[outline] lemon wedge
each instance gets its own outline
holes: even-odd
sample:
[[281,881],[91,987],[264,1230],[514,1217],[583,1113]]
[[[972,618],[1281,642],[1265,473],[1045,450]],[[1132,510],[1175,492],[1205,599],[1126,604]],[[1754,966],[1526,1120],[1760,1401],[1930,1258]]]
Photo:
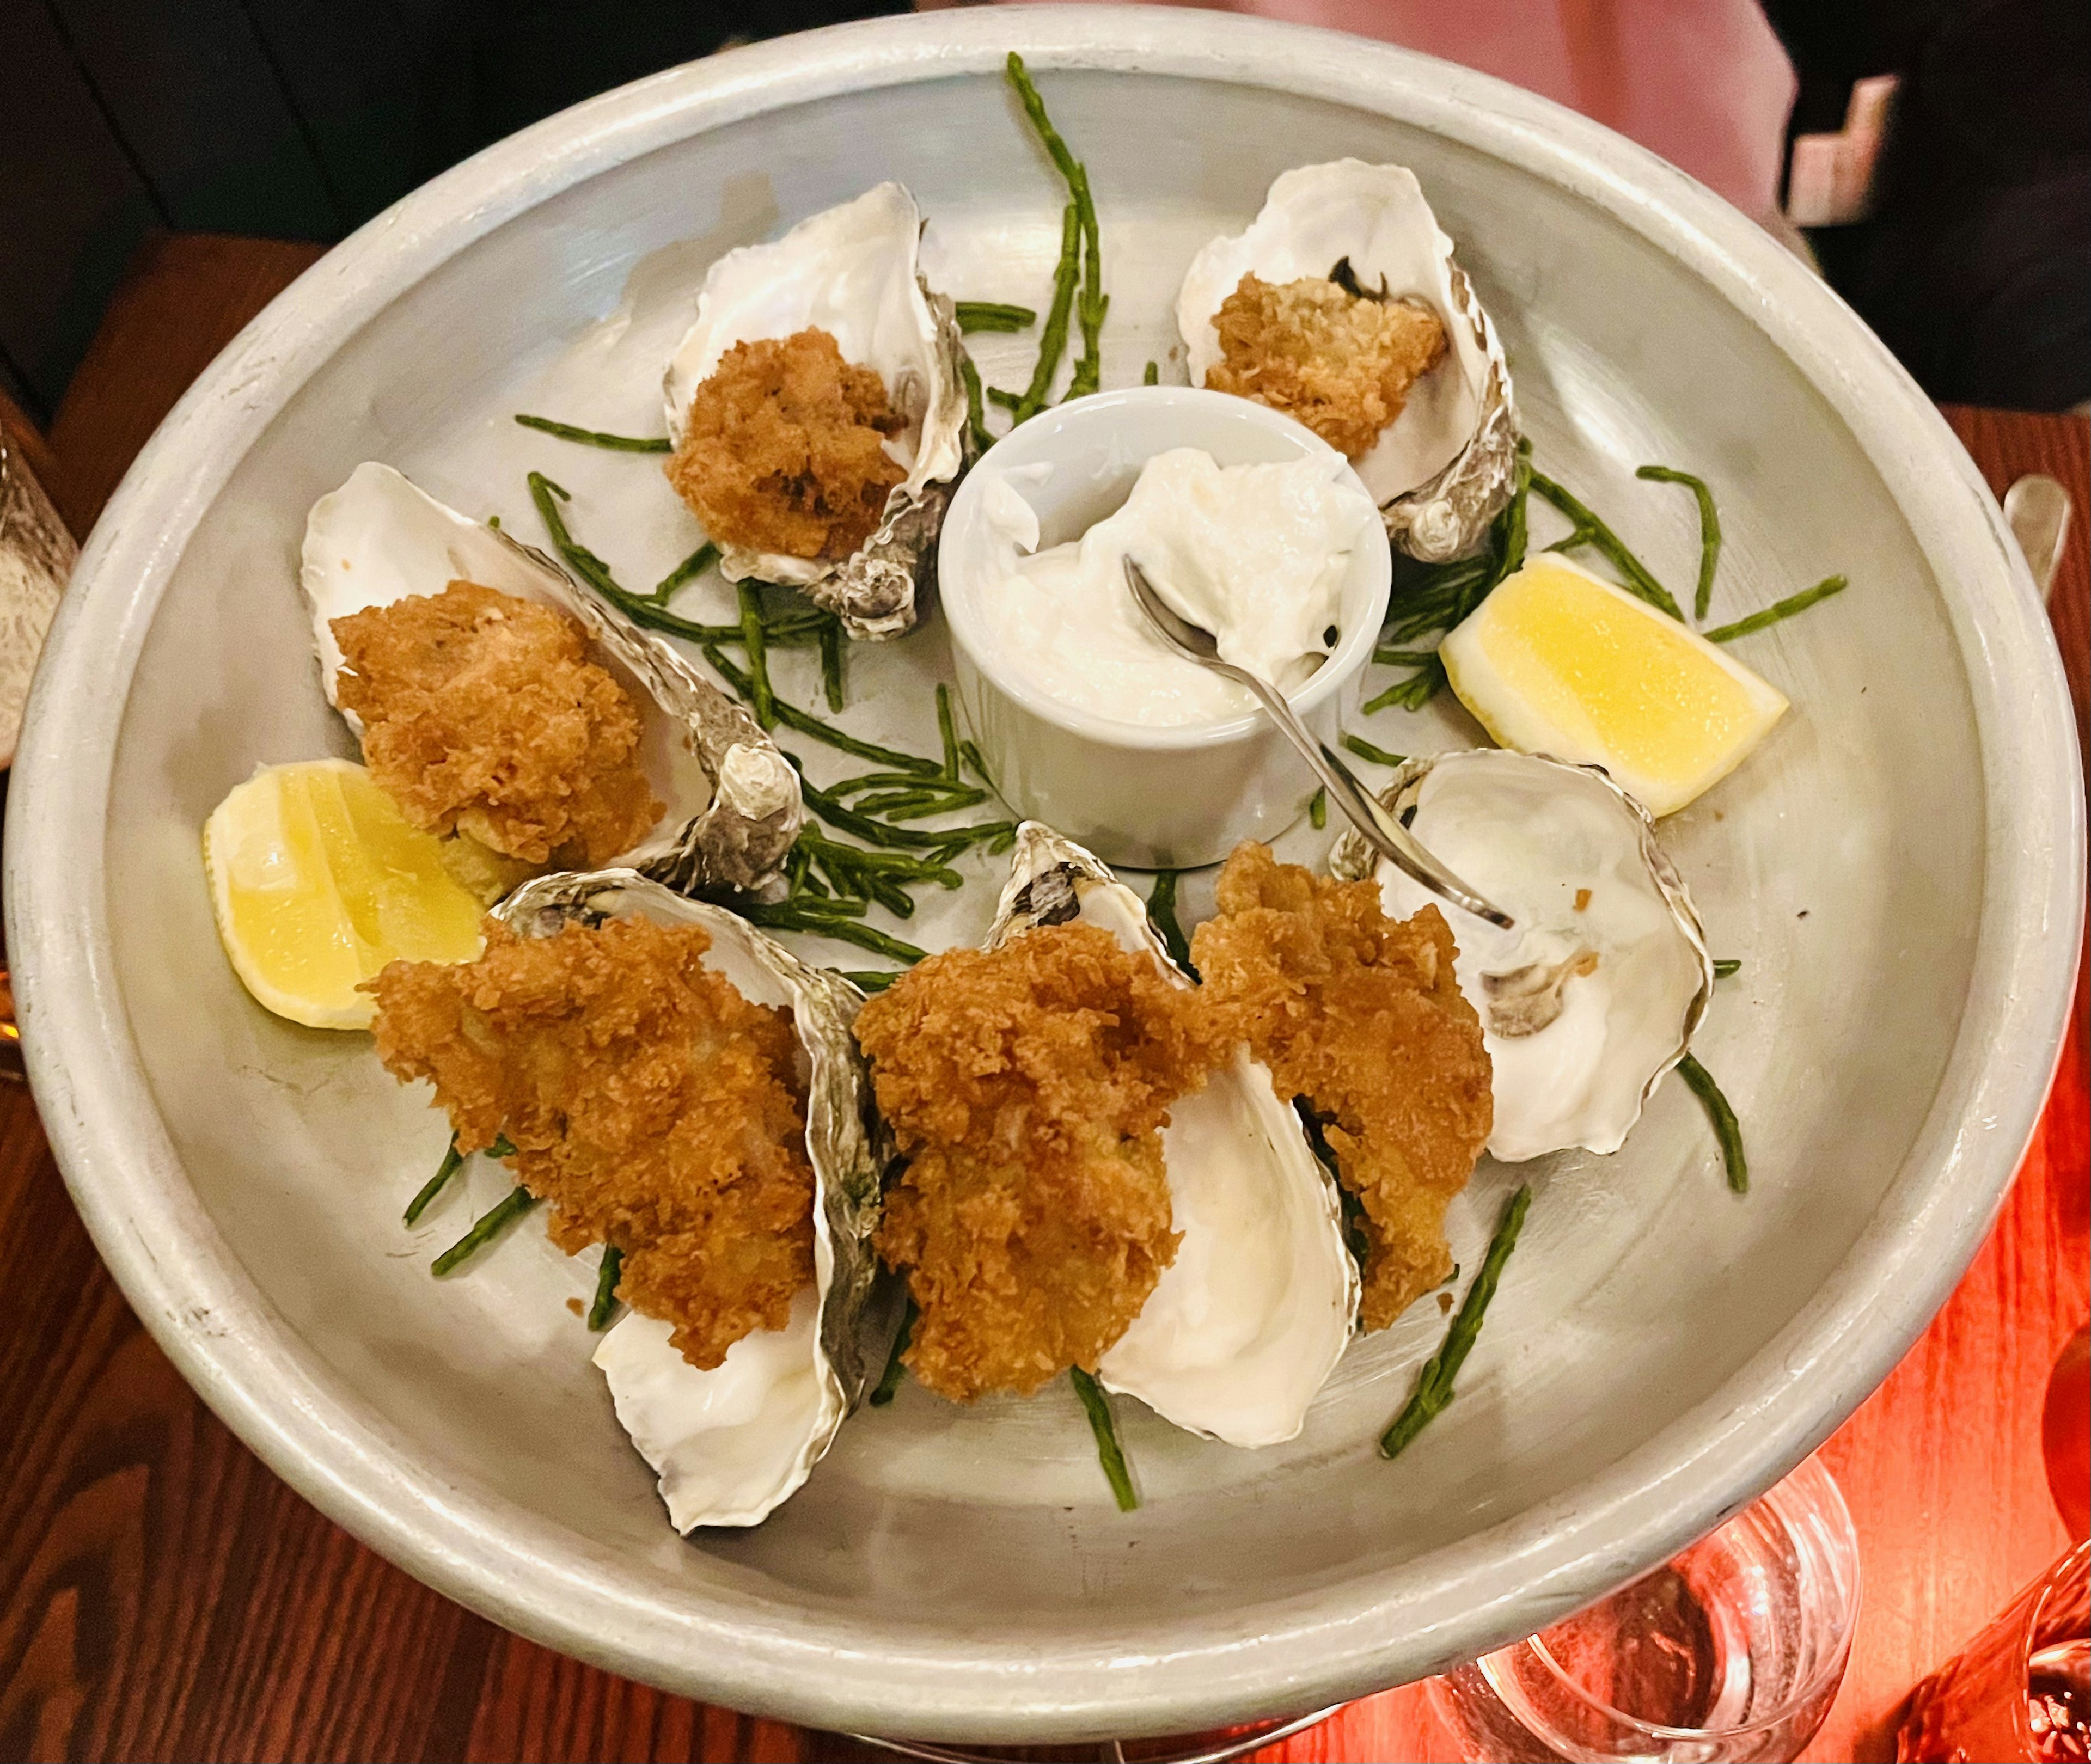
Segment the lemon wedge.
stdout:
[[375,1000],[355,989],[395,958],[454,962],[474,959],[482,949],[481,903],[446,872],[438,839],[412,827],[362,766],[338,759],[264,767],[228,794],[207,820],[203,834],[204,862],[218,932],[235,973],[257,1001],[272,1012],[310,1027],[367,1029]]
[[1439,652],[1454,692],[1501,746],[1602,767],[1657,817],[1679,810],[1735,769],[1788,708],[1783,694],[1714,645],[1637,598],[1564,557],[1543,553],[1507,579],[1443,642]]

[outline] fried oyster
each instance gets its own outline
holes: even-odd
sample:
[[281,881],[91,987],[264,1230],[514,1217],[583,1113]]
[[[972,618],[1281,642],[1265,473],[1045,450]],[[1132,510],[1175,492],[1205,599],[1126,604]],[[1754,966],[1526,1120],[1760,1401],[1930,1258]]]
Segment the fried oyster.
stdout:
[[637,764],[642,712],[608,669],[590,660],[582,627],[556,609],[467,581],[452,581],[440,596],[411,596],[332,620],[329,625],[344,659],[336,682],[339,705],[362,721],[364,764],[414,824],[433,833],[464,833],[494,853],[534,865],[597,866],[636,844],[665,811]]
[[1334,882],[1276,861],[1265,846],[1249,842],[1231,856],[1218,881],[1218,916],[1196,928],[1192,947],[1208,1005],[1229,1039],[1241,1038],[1271,1070],[1281,1095],[1306,1098],[1336,1156],[1340,1181],[1361,1200],[1369,1248],[1360,1315],[1366,1329],[1382,1328],[1452,1270],[1442,1220],[1448,1203],[1466,1184],[1491,1129],[1490,1065],[1477,1015],[1457,987],[1451,933],[1434,906],[1403,922],[1386,919],[1373,882]]
[[1207,388],[1248,398],[1296,419],[1346,456],[1356,459],[1372,450],[1384,429],[1400,415],[1412,386],[1443,359],[1448,344],[1445,328],[1435,313],[1419,302],[1355,294],[1330,278],[1309,277],[1273,286],[1246,273],[1213,319],[1223,355],[1205,373]]
[[789,1011],[753,1004],[701,960],[712,938],[701,926],[667,927],[636,916],[564,926],[554,936],[521,937],[489,918],[484,955],[467,965],[394,962],[371,985],[379,1003],[373,1031],[380,1058],[398,1079],[430,1078],[463,1151],[508,1138],[519,1181],[552,1204],[550,1236],[570,1254],[601,1241],[623,1253],[618,1295],[636,1310],[674,1324],[673,1345],[696,1367],[718,1367],[733,1344],[755,1330],[785,1328],[795,1294],[813,1284],[813,1174],[805,1146],[805,1099]]
[[785,339],[735,342],[692,395],[677,448],[664,468],[671,484],[718,544],[795,557],[833,561],[847,557],[877,530],[890,491],[908,476],[882,444],[908,427],[875,370],[846,361],[830,332],[807,328]]
[[904,1361],[925,1387],[959,1401],[1002,1389],[1028,1394],[1074,1365],[1091,1370],[1140,1311],[1178,1247],[1159,1134],[1173,1100],[1199,1088],[1226,1050],[1203,1032],[1194,993],[1171,984],[1147,954],[1129,952],[1101,928],[1074,923],[1037,927],[989,950],[955,949],[925,960],[866,1005],[856,1023],[880,1105],[909,1164],[886,1198],[877,1246],[890,1265],[905,1269],[919,1314]]

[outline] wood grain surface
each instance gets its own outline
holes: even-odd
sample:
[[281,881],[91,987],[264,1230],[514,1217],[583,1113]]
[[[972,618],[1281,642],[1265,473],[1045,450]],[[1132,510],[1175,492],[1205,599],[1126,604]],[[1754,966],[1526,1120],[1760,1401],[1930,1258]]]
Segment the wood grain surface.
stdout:
[[[364,1548],[281,1484],[200,1404],[144,1333],[101,1267],[60,1182],[26,1091],[0,1085],[0,1758],[852,1760],[878,1756],[855,1742],[671,1697],[550,1653],[450,1603]],[[1952,1297],[1905,1361],[1824,1448],[1860,1531],[1865,1599],[1849,1674],[1810,1759],[1887,1759],[1899,1702],[2065,1545],[2039,1454],[2040,1403],[2055,1350],[2088,1310],[2085,991],[2080,976],[2076,1021],[2047,1112],[1994,1232]],[[83,535],[136,450],[191,379],[261,305],[313,258],[310,247],[174,234],[149,241],[51,427],[48,488]],[[2078,510],[2053,608],[2082,719],[2091,587],[2086,575],[2087,432],[2083,419],[1958,410],[1948,415],[1998,493],[2024,471],[2046,470],[2069,486]],[[1270,1760],[1433,1760],[1452,1756],[1417,1686],[1373,1697],[1260,1756]]]

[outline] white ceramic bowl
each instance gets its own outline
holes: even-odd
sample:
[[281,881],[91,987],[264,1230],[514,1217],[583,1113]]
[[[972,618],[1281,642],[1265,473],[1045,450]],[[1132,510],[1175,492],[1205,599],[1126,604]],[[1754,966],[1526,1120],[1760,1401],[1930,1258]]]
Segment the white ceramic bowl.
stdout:
[[[986,516],[990,484],[1007,484],[1040,518],[1039,549],[1076,539],[1122,506],[1146,461],[1173,447],[1202,448],[1223,467],[1342,457],[1297,421],[1249,401],[1196,388],[1132,386],[1043,411],[990,448],[954,495],[938,548],[938,588],[951,631],[957,695],[1002,795],[1020,815],[1046,822],[1112,863],[1143,868],[1196,867],[1220,860],[1243,839],[1269,840],[1300,817],[1316,780],[1283,734],[1261,711],[1216,724],[1156,728],[1106,717],[1054,700],[998,645],[982,603],[1002,587],[999,558],[1007,553]],[[1389,550],[1375,525],[1352,554],[1342,589],[1339,642],[1326,662],[1287,698],[1308,727],[1331,742],[1359,700],[1358,686],[1384,617],[1392,570]],[[1370,497],[1346,465],[1342,471],[1369,504]]]
[[[1946,1296],[1985,1231],[2038,1115],[2066,1018],[2083,901],[2082,798],[2067,694],[2044,613],[1993,501],[1934,409],[1831,292],[1750,222],[1645,152],[1534,97],[1380,45],[1213,13],[1047,6],[931,12],[735,50],[582,105],[454,170],[330,253],[226,350],[144,450],[84,551],[36,682],[8,804],[8,940],[40,1108],[81,1212],[143,1322],[218,1412],[297,1490],[445,1593],[541,1641],[676,1690],[831,1727],[976,1739],[1181,1731],[1369,1691],[1525,1635],[1664,1558],[1799,1462],[1880,1380]],[[347,750],[315,680],[294,577],[305,510],[365,457],[390,458],[442,497],[535,533],[520,465],[555,469],[621,568],[673,563],[601,515],[601,496],[653,469],[515,430],[547,362],[636,286],[688,288],[712,256],[896,175],[917,192],[955,293],[1044,303],[1064,195],[1001,79],[1006,51],[1023,51],[1097,188],[1106,258],[1106,385],[1129,385],[1172,346],[1175,287],[1197,246],[1247,222],[1278,171],[1348,153],[1411,165],[1502,328],[1539,459],[1633,533],[1659,571],[1688,582],[1697,549],[1690,497],[1632,475],[1649,458],[1709,473],[1722,492],[1723,616],[1843,569],[1852,590],[1747,645],[1796,707],[1744,768],[1664,828],[1722,956],[1744,958],[1697,1040],[1750,1135],[1753,1191],[1731,1197],[1690,1095],[1666,1083],[1620,1155],[1552,1162],[1455,1403],[1395,1464],[1373,1448],[1443,1327],[1432,1306],[1354,1348],[1292,1445],[1234,1453],[1124,1409],[1146,1506],[1114,1511],[1071,1392],[963,1413],[919,1391],[856,1418],[795,1500],[752,1533],[676,1539],[563,1308],[515,1301],[525,1280],[573,1279],[542,1238],[517,1233],[464,1279],[429,1279],[463,1201],[410,1237],[398,1212],[441,1154],[444,1126],[356,1042],[272,1020],[247,1000],[215,945],[196,844],[207,812],[256,763]],[[851,656],[853,691],[883,691],[932,741],[936,635]],[[1469,1267],[1515,1175],[1485,1162],[1450,1223]],[[612,407],[574,385],[555,413],[612,426],[658,411],[655,360]],[[1473,733],[1442,704],[1382,745],[1467,745]],[[990,384],[1020,379],[1023,338],[979,338]],[[480,469],[494,441],[522,450],[495,480]]]

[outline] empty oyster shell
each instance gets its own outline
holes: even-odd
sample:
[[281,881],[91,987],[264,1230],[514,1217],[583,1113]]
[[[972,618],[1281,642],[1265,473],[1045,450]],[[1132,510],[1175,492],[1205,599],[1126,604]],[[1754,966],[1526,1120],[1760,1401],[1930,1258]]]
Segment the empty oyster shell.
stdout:
[[710,266],[698,298],[696,321],[674,353],[663,381],[668,434],[679,444],[692,396],[735,343],[787,338],[811,327],[831,333],[845,361],[875,369],[908,427],[887,445],[908,475],[890,493],[878,528],[851,557],[836,563],[722,546],[722,570],[729,579],[753,579],[803,587],[860,639],[897,637],[916,623],[917,593],[954,484],[964,463],[966,405],[960,368],[964,352],[951,300],[930,292],[918,270],[920,213],[906,187],[888,181],[850,202],[809,217],[776,241],[734,249]]
[[1376,873],[1388,912],[1404,915],[1436,903],[1451,922],[1458,949],[1455,970],[1462,991],[1480,1014],[1494,1070],[1494,1126],[1486,1149],[1500,1160],[1519,1161],[1574,1146],[1606,1154],[1619,1150],[1658,1080],[1683,1058],[1713,994],[1714,975],[1695,906],[1656,839],[1649,813],[1600,769],[1491,748],[1416,758],[1398,770],[1380,798],[1433,852],[1515,919],[1508,932],[1437,899],[1373,854],[1354,831],[1339,839],[1330,858],[1331,872],[1351,879]]
[[[595,642],[597,656],[649,713],[639,758],[649,784],[669,810],[646,841],[617,861],[675,889],[758,888],[775,875],[805,820],[796,775],[751,715],[694,669],[674,648],[578,587],[545,555],[437,501],[390,467],[367,461],[310,510],[300,574],[327,699],[338,708],[336,680],[343,660],[330,621],[413,595],[438,595],[455,579],[557,608],[578,621]],[[343,713],[360,737],[359,720]]]
[[1480,549],[1490,523],[1513,494],[1518,430],[1511,378],[1501,343],[1411,171],[1348,159],[1288,170],[1274,181],[1257,218],[1242,234],[1212,239],[1196,256],[1179,290],[1176,314],[1192,385],[1204,385],[1208,369],[1222,358],[1214,316],[1247,273],[1273,284],[1334,275],[1347,259],[1356,287],[1386,298],[1419,299],[1436,311],[1448,332],[1447,358],[1416,384],[1400,415],[1353,466],[1381,509],[1390,538],[1402,550],[1425,561],[1446,561]]
[[[1183,1234],[1177,1254],[1133,1323],[1098,1362],[1098,1378],[1109,1388],[1137,1398],[1177,1426],[1240,1447],[1261,1447],[1292,1439],[1354,1330],[1360,1299],[1359,1269],[1343,1239],[1339,1198],[1291,1108],[1277,1096],[1270,1071],[1242,1049],[1199,1091],[1174,1103],[1162,1140],[1175,1228]],[[1106,930],[1128,950],[1145,950],[1179,984],[1191,986],[1149,923],[1144,901],[1089,852],[1033,822],[1021,827],[988,947],[1036,927],[1081,920]]]
[[733,913],[678,895],[626,868],[541,877],[522,886],[495,911],[519,936],[553,936],[566,923],[640,914],[664,925],[701,924],[713,937],[704,961],[755,1003],[789,1008],[808,1075],[806,1146],[815,1177],[813,1286],[799,1297],[786,1330],[756,1332],[732,1345],[720,1367],[700,1370],[670,1345],[670,1324],[631,1311],[606,1332],[593,1357],[606,1377],[619,1420],[658,1476],[660,1493],[679,1533],[701,1525],[756,1525],[803,1484],[865,1390],[867,1362],[859,1332],[872,1293],[876,1262],[871,1244],[881,1194],[866,1072],[849,1030],[863,996],[837,975],[809,966]]

